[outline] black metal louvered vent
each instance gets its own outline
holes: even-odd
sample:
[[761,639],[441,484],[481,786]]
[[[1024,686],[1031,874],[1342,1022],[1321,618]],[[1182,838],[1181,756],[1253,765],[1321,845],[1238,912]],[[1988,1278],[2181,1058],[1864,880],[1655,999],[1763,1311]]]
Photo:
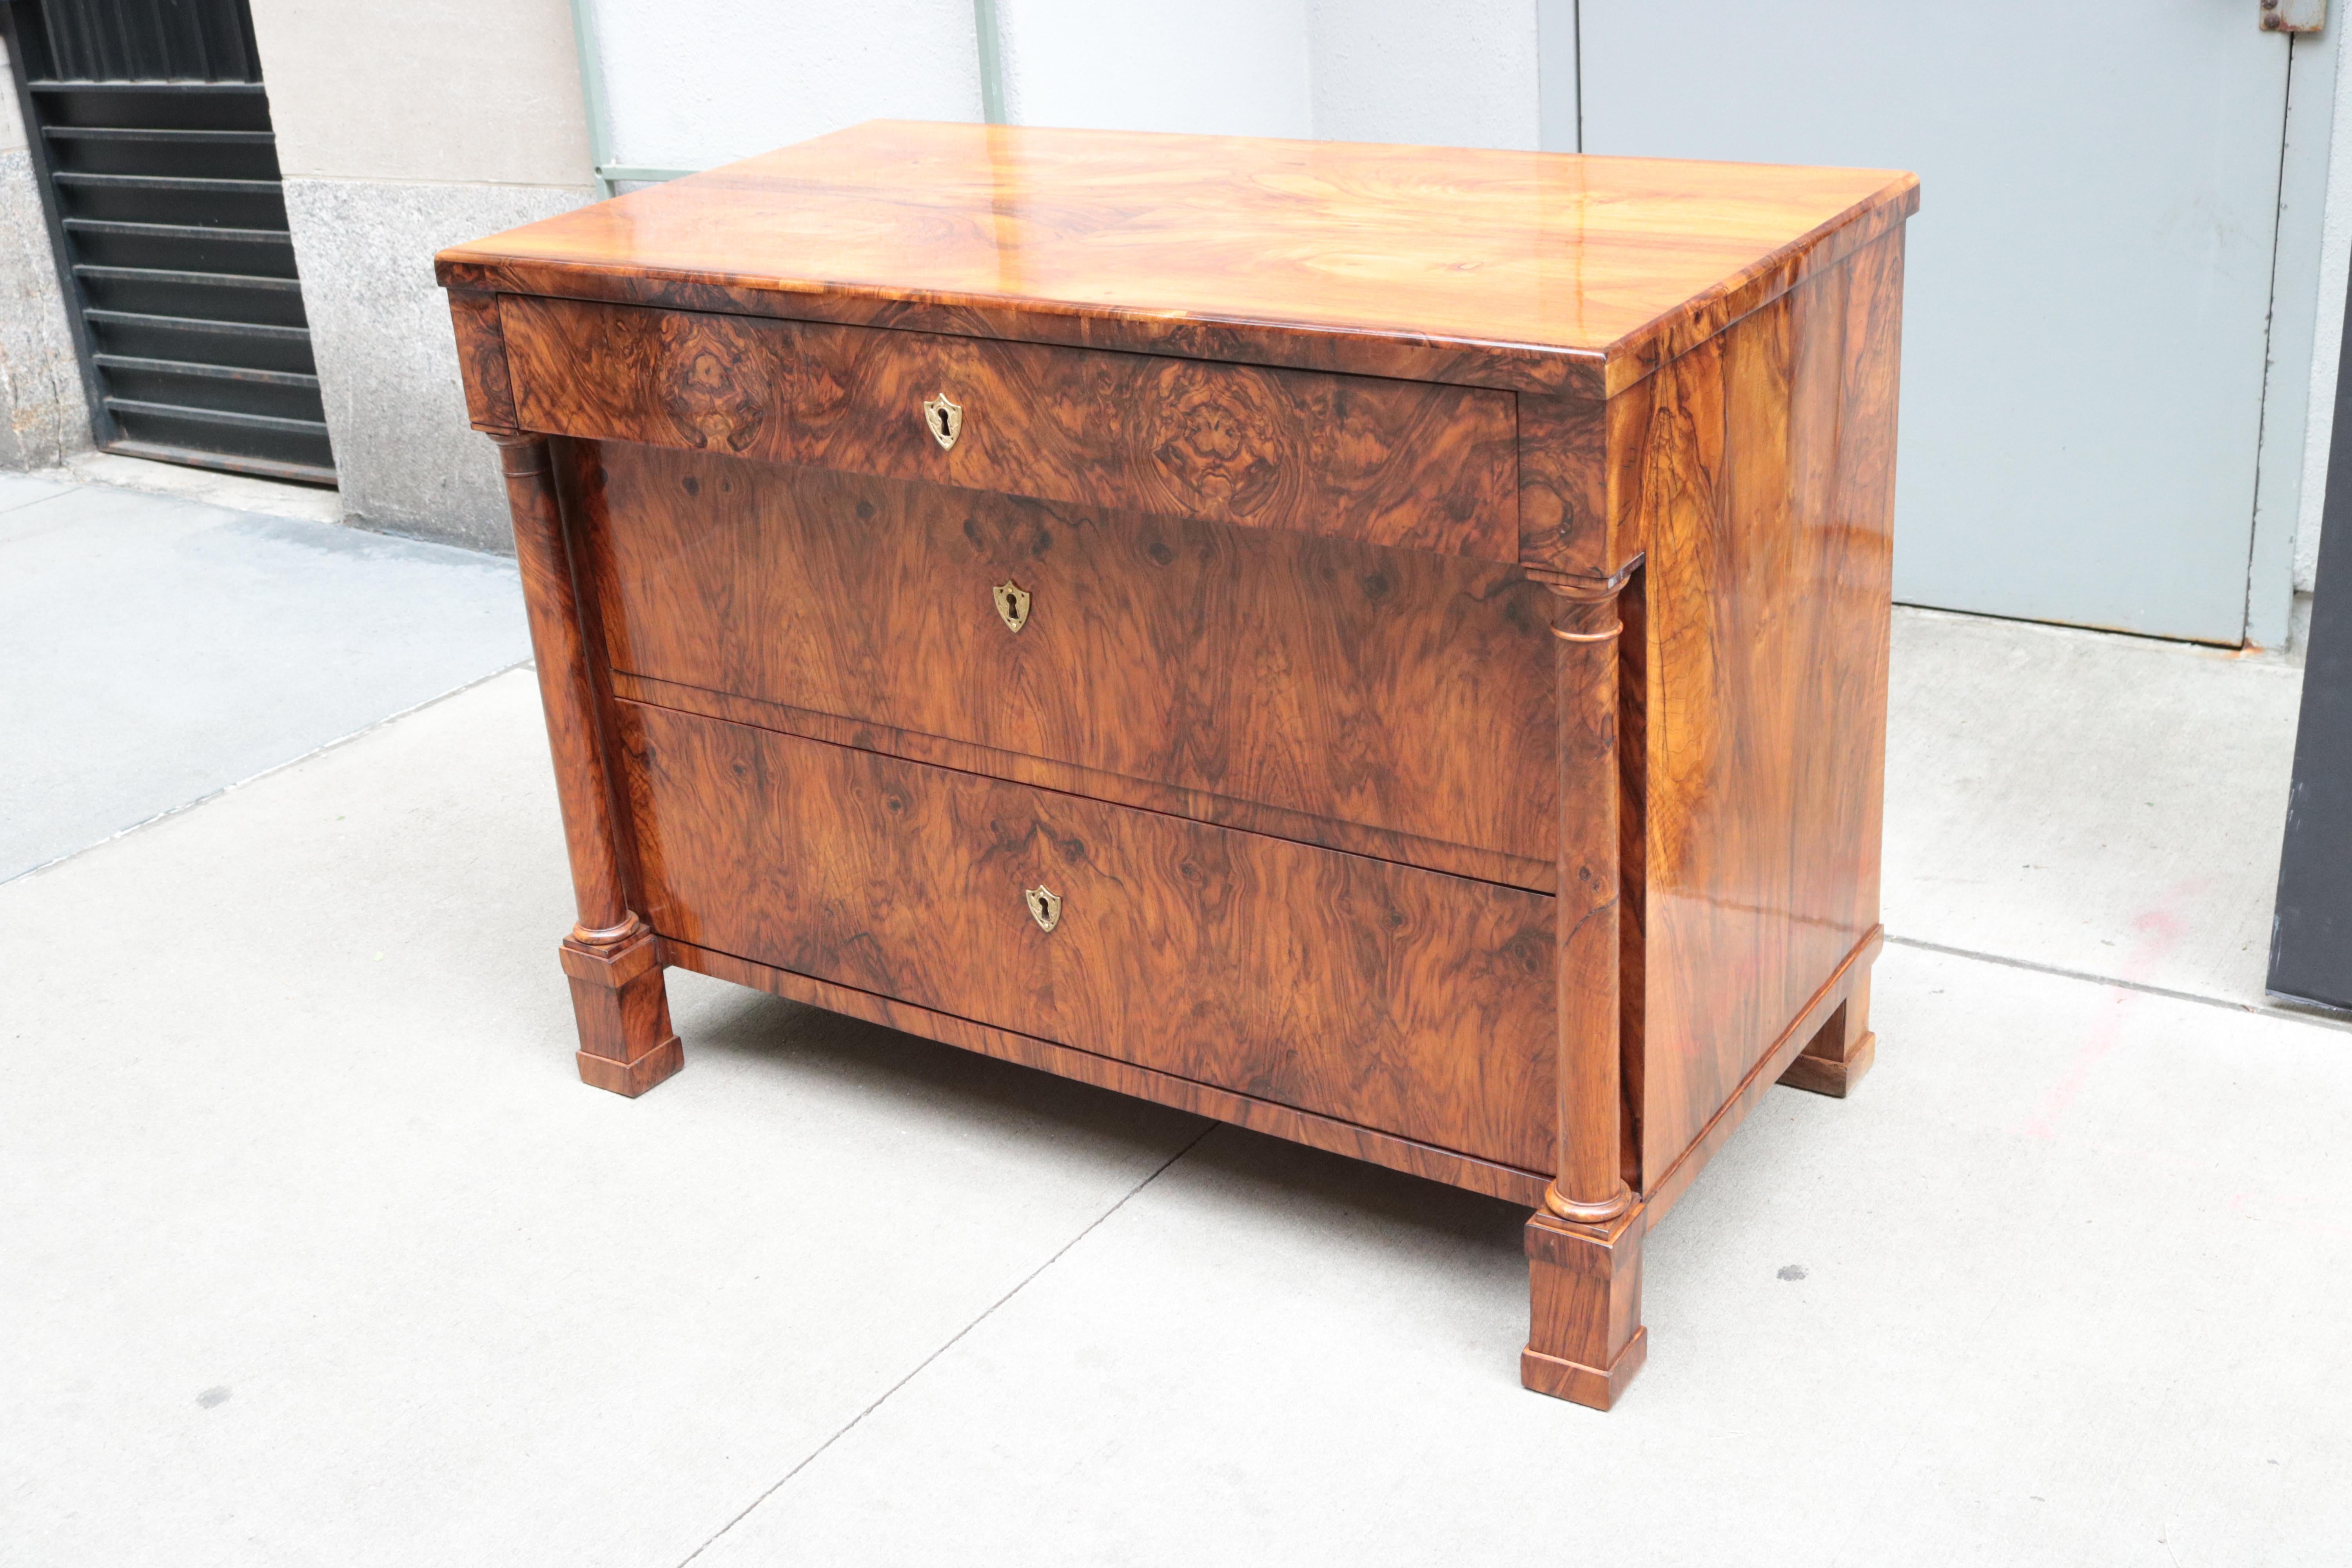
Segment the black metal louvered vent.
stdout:
[[333,484],[335,475],[247,0],[0,0],[37,167],[85,366],[100,445],[116,452],[305,482]]

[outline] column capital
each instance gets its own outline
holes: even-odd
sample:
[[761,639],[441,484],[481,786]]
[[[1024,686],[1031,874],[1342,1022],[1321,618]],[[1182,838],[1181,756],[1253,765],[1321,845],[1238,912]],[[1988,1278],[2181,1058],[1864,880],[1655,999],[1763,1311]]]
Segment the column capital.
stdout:
[[1646,558],[1639,552],[1607,577],[1558,572],[1538,567],[1522,566],[1525,574],[1559,598],[1571,603],[1610,603],[1623,590]]

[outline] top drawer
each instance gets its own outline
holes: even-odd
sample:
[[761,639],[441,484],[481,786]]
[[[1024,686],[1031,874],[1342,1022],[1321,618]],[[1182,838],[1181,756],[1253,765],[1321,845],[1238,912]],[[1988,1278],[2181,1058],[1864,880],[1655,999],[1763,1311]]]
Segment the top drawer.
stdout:
[[[519,421],[532,431],[686,448],[1210,521],[1294,530],[1372,543],[1511,562],[1518,559],[1515,398],[1498,391],[945,335],[508,296],[500,312]],[[928,399],[955,404],[952,444],[941,440]]]

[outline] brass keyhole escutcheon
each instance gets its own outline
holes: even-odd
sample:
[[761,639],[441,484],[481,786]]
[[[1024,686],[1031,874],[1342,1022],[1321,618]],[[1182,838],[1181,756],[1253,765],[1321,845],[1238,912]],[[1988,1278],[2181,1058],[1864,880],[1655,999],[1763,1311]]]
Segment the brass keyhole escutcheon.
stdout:
[[1029,617],[1033,595],[1009,580],[994,586],[992,591],[997,613],[1010,632],[1017,634],[1025,626]]
[[963,409],[942,392],[922,403],[925,426],[943,450],[952,449],[960,437],[963,420]]
[[1024,891],[1024,898],[1030,915],[1042,931],[1051,933],[1057,926],[1061,914],[1063,900],[1042,884]]

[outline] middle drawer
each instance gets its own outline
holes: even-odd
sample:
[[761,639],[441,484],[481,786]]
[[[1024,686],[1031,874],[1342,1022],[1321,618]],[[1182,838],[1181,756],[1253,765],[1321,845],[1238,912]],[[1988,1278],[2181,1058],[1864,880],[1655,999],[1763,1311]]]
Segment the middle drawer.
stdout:
[[582,449],[583,587],[599,606],[611,665],[623,673],[953,741],[1509,858],[1521,868],[1500,871],[1402,851],[1391,857],[1548,889],[1556,828],[1552,650],[1544,591],[1512,567],[1276,531],[1062,506],[981,492],[629,444]]

